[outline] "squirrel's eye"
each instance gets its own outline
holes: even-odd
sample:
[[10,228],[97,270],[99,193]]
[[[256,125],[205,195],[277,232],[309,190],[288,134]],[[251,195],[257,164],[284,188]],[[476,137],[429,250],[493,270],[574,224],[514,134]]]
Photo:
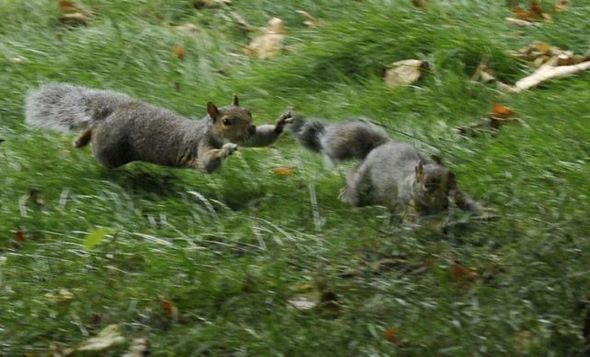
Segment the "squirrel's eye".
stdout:
[[228,118],[224,119],[223,120],[223,125],[227,126],[231,125],[231,123],[230,119],[226,119]]

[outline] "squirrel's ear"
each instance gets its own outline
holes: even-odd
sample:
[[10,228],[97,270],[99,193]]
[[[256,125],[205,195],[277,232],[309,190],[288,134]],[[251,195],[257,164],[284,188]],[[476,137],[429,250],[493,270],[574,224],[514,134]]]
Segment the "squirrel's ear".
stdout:
[[219,115],[219,111],[215,104],[211,102],[208,102],[207,105],[207,111],[210,117],[213,121],[215,121]]
[[239,106],[239,99],[237,95],[235,93],[233,96],[232,105],[235,106]]
[[422,182],[424,179],[424,173],[423,162],[424,161],[420,160],[419,161],[415,168],[415,173],[416,181],[418,182]]
[[431,155],[431,159],[437,164],[443,166],[444,166],[444,164],[442,158],[440,156],[436,155],[432,154],[434,155]]

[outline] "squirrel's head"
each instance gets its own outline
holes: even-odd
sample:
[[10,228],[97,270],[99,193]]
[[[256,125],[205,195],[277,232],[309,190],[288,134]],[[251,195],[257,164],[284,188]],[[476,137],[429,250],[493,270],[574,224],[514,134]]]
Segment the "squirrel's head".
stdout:
[[449,197],[452,190],[456,189],[456,184],[455,175],[449,169],[444,166],[439,156],[432,156],[434,163],[425,164],[421,159],[417,164],[415,168],[415,197],[417,201],[423,208],[432,213],[448,208],[449,202]]
[[209,118],[216,133],[218,135],[222,138],[226,139],[233,143],[240,144],[244,142],[256,133],[256,127],[253,123],[253,119],[250,111],[239,106],[239,99],[235,94],[231,105],[218,108],[211,101],[207,105],[207,110]]

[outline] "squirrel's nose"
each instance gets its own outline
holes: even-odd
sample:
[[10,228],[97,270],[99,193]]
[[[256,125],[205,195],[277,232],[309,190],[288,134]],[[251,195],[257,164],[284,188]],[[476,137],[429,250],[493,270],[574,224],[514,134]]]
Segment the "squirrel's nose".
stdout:
[[256,126],[252,125],[248,127],[248,132],[250,135],[254,135],[256,132]]

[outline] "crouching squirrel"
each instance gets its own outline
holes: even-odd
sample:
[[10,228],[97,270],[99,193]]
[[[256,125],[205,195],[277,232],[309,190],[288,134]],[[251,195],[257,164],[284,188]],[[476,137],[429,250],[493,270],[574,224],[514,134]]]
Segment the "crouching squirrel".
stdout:
[[385,206],[392,212],[401,214],[405,221],[413,217],[432,214],[446,210],[452,202],[460,208],[482,217],[488,217],[490,211],[471,198],[459,188],[454,174],[446,167],[438,156],[432,156],[430,160],[425,158],[414,146],[392,140],[382,128],[366,120],[360,119],[331,124],[316,119],[308,120],[298,117],[292,123],[292,132],[303,146],[313,151],[322,153],[335,163],[346,160],[357,159],[362,161],[346,176],[346,183],[341,195],[342,200],[354,206],[379,205]]
[[133,161],[143,161],[166,166],[196,168],[209,174],[219,168],[222,161],[234,152],[239,146],[266,146],[276,141],[291,118],[291,114],[287,112],[282,114],[274,125],[254,126],[251,112],[239,105],[238,96],[234,97],[231,105],[218,108],[211,102],[207,103],[207,114],[202,120],[191,120],[170,110],[152,105],[118,92],[107,90],[100,90],[64,83],[50,83],[29,92],[25,99],[26,123],[31,126],[49,128],[66,132],[72,130],[83,130],[74,143],[74,147],[81,148],[91,142],[94,155],[101,164],[107,168],[115,168]]

